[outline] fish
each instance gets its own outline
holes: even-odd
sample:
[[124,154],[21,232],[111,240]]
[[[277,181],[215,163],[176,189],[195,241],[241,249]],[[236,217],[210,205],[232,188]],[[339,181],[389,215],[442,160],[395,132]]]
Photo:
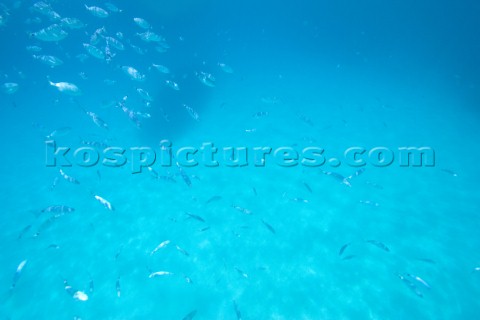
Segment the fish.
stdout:
[[70,207],[62,205],[51,205],[53,206],[49,206],[41,210],[41,213],[70,213],[75,211],[75,208]]
[[274,228],[269,224],[262,219],[261,221],[267,229],[273,233],[274,234],[276,234],[276,232]]
[[391,251],[390,250],[386,245],[381,242],[380,242],[376,240],[367,240],[366,242],[376,246],[381,249],[387,252]]
[[309,200],[297,197],[293,198],[290,198],[290,200],[296,202],[309,203]]
[[167,80],[165,81],[166,85],[175,90],[178,91],[180,90],[179,86],[176,82],[169,80]]
[[151,27],[151,26],[145,19],[137,17],[136,17],[132,19],[138,26],[144,29],[150,29]]
[[253,118],[257,119],[268,116],[270,114],[266,111],[259,111],[252,115]]
[[305,182],[303,182],[303,184],[307,190],[311,193],[313,193],[313,192],[310,186]]
[[93,293],[94,291],[94,282],[92,278],[91,278],[89,282],[89,293]]
[[141,74],[138,70],[130,66],[122,66],[121,68],[124,72],[126,74],[133,80],[137,81],[142,82],[145,80],[145,75]]
[[349,255],[345,256],[341,259],[344,260],[348,260],[352,259],[356,257],[356,255]]
[[407,273],[406,276],[410,277],[410,278],[415,280],[419,282],[426,287],[426,288],[431,289],[430,285],[424,280],[421,278],[417,276],[410,274]]
[[170,244],[170,240],[166,240],[162,242],[149,254],[151,255],[155,254],[157,251],[165,247],[169,244]]
[[116,281],[116,287],[117,297],[119,297],[120,299],[121,294],[120,279],[120,277],[118,277]]
[[92,112],[88,111],[84,112],[89,116],[90,116],[92,120],[98,127],[108,130],[109,128],[107,123],[103,120],[96,114]]
[[163,37],[153,32],[149,31],[141,33],[139,33],[135,34],[142,40],[146,42],[160,42],[165,40]]
[[166,271],[156,271],[158,272],[153,272],[149,274],[149,278],[153,278],[161,276],[167,276],[174,275],[173,273]]
[[65,136],[71,132],[72,128],[70,127],[63,127],[56,129],[46,136],[47,141],[48,140],[53,138]]
[[197,312],[197,310],[193,310],[184,317],[183,318],[182,320],[192,320],[196,314]]
[[143,100],[150,101],[148,102],[153,102],[153,99],[147,91],[141,88],[136,88],[136,90]]
[[185,250],[179,246],[177,245],[175,245],[176,249],[181,253],[186,256],[189,256],[189,253]]
[[185,104],[183,105],[189,114],[195,121],[199,121],[199,114],[191,107]]
[[115,5],[109,2],[105,2],[107,3],[104,3],[105,7],[109,10],[114,13],[120,13],[124,11],[120,9]]
[[206,222],[203,218],[197,215],[186,212],[185,214],[190,218],[192,218],[201,222]]
[[61,169],[59,171],[62,177],[66,180],[74,184],[80,184],[80,182],[78,180],[73,177],[68,175]]
[[18,91],[19,87],[20,86],[16,83],[5,83],[2,85],[2,89],[5,93],[9,94],[13,94]]
[[238,268],[236,266],[235,269],[243,278],[248,278],[248,274],[247,274]]
[[41,47],[32,45],[33,46],[27,46],[26,49],[27,51],[34,52],[38,52],[42,51],[42,48]]
[[15,288],[18,281],[22,273],[22,271],[25,266],[27,262],[27,260],[22,260],[17,267],[16,271],[13,277],[12,284],[10,288],[10,292],[11,291]]
[[58,249],[61,247],[59,245],[55,244],[51,244],[46,248],[49,249]]
[[48,55],[32,55],[33,58],[41,62],[46,65],[50,66],[52,68],[57,67],[63,64],[63,61],[60,59],[54,56]]
[[94,195],[94,198],[100,202],[105,208],[111,211],[114,211],[115,209],[110,202],[100,196],[96,195]]
[[22,229],[19,234],[17,238],[17,240],[19,240],[31,229],[32,225],[28,225]]
[[73,289],[73,287],[68,284],[67,280],[64,280],[64,288],[67,293],[74,299],[80,301],[87,301],[89,298],[87,294],[85,292]]
[[232,74],[234,72],[232,68],[224,63],[218,63],[218,65],[221,69],[223,71],[226,73]]
[[380,205],[379,203],[368,200],[360,200],[359,203],[366,205],[367,205],[375,207],[379,207]]
[[90,6],[90,7],[85,4],[85,8],[94,16],[101,18],[107,18],[109,15],[109,13],[105,10],[99,7],[95,6]]
[[187,283],[192,284],[193,282],[191,278],[185,275],[184,274],[184,278]]
[[164,74],[169,74],[170,72],[170,70],[166,67],[162,65],[156,64],[152,64],[152,68],[153,67],[160,72]]
[[191,188],[192,183],[189,177],[188,176],[178,163],[177,161],[177,166],[180,174],[182,178],[189,188],[190,186]]
[[421,261],[423,262],[432,264],[436,264],[437,263],[433,260],[428,258],[416,258],[416,260]]
[[111,44],[114,48],[121,51],[125,50],[123,43],[116,39],[112,37],[106,36],[108,37],[104,37],[105,40],[107,44]]
[[211,74],[203,72],[198,72],[195,74],[200,81],[200,82],[209,87],[215,87],[215,79]]
[[321,172],[326,175],[327,175],[331,176],[339,181],[343,184],[347,185],[347,186],[351,187],[351,183],[350,183],[349,179],[340,174],[334,172],[324,171],[322,170]]
[[348,244],[344,244],[340,249],[339,252],[339,256],[341,256],[349,245],[350,245],[350,243],[346,243]]
[[61,25],[67,27],[71,29],[80,29],[86,26],[79,19],[75,18],[69,18],[67,17],[60,20]]
[[207,204],[209,204],[215,201],[218,201],[222,199],[222,197],[220,196],[213,196],[207,200],[206,203]]
[[105,55],[103,51],[92,45],[87,43],[83,43],[83,45],[86,51],[92,56],[96,58],[101,60],[105,60]]
[[122,100],[119,104],[119,105],[124,113],[127,115],[130,120],[136,124],[137,128],[141,128],[141,124],[137,116],[136,112],[135,112],[131,110],[126,107],[125,103],[128,97],[129,96],[124,96]]
[[33,33],[31,33],[31,36],[41,41],[48,42],[56,42],[60,41],[64,39],[68,36],[67,32],[63,30],[62,26],[61,26],[57,24],[54,24]]
[[239,211],[244,214],[249,215],[253,214],[252,213],[252,211],[250,210],[237,205],[232,205],[233,208]]
[[241,320],[241,312],[240,312],[237,304],[235,300],[233,300],[233,305],[234,309],[237,319],[237,320]]
[[403,275],[402,274],[398,274],[398,276],[409,288],[409,289],[413,291],[417,296],[422,298],[423,296],[422,292],[410,281]]
[[442,169],[440,170],[451,175],[454,177],[458,177],[458,174],[453,171],[449,169]]
[[55,83],[49,80],[50,81],[48,81],[50,85],[56,87],[60,92],[75,96],[81,95],[81,91],[75,84],[67,82],[59,82]]

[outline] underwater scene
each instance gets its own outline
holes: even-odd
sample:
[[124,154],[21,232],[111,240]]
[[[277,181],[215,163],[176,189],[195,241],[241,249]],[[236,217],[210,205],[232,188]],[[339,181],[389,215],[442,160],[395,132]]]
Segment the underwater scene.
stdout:
[[50,319],[113,320],[141,319],[192,320],[455,319],[480,319],[480,145],[480,1],[301,0],[297,1],[128,0],[0,0],[0,131],[4,141],[0,162],[1,231],[0,280],[0,320]]

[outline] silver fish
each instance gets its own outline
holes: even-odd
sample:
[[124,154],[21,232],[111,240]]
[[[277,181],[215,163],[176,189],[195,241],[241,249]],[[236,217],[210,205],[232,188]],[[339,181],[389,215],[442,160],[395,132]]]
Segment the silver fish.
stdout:
[[149,254],[151,255],[155,254],[157,251],[161,249],[166,247],[169,243],[170,245],[170,240],[166,240],[162,242]]
[[17,267],[16,271],[13,278],[11,288],[10,286],[10,291],[14,289],[21,275],[22,271],[25,266],[27,262],[27,260],[23,260]]
[[103,51],[92,45],[87,43],[84,43],[83,45],[86,51],[92,56],[96,58],[101,60],[105,60],[105,55]]
[[386,245],[381,242],[380,242],[376,240],[367,240],[366,242],[376,246],[381,249],[387,252],[391,251],[390,250]]
[[54,24],[50,26],[33,33],[30,35],[32,36],[39,40],[47,42],[55,42],[60,41],[64,39],[68,36],[67,32],[63,30],[61,26],[57,24]]
[[37,60],[51,67],[52,68],[59,66],[63,64],[63,61],[60,59],[54,56],[48,55],[33,55],[32,57]]
[[94,195],[94,198],[98,201],[107,209],[111,211],[114,211],[115,209],[110,202],[100,196],[96,195]]
[[76,179],[75,178],[68,175],[61,169],[59,171],[62,177],[66,180],[74,184],[80,184],[80,182]]
[[93,15],[100,18],[107,18],[109,15],[109,13],[105,10],[99,7],[95,6],[90,6],[90,7],[85,4],[85,8]]
[[174,275],[173,273],[166,271],[156,271],[158,272],[153,272],[149,274],[149,278],[153,278],[161,276],[167,276]]

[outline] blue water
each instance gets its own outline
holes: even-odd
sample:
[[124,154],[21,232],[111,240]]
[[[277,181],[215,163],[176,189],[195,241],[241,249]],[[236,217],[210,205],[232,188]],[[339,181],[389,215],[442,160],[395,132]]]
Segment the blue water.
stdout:
[[[479,3],[472,1],[249,1],[119,1],[113,2],[122,12],[112,12],[104,2],[51,1],[44,14],[32,9],[36,1],[6,1],[0,6],[1,80],[0,98],[2,149],[0,164],[2,216],[0,223],[0,319],[189,319],[260,319],[477,319],[480,312],[480,263],[478,159],[480,86]],[[138,174],[132,174],[130,147],[150,147],[160,155],[160,140],[170,140],[174,152],[182,146],[200,147],[209,141],[219,148],[219,167],[163,167],[158,163]],[[322,167],[281,166],[271,152],[264,167],[255,166],[252,152],[245,167],[228,167],[220,149],[227,147],[289,147],[301,152],[304,147],[323,147],[325,159],[338,158],[343,164],[335,168],[327,161]],[[128,161],[123,167],[92,166],[48,167],[46,140],[53,139],[60,146],[76,149],[88,142],[99,142],[98,153],[108,146],[125,148]],[[342,155],[349,147],[386,147],[397,156],[390,166],[375,166],[372,158],[362,168],[346,165]],[[429,147],[436,153],[434,166],[399,166],[398,147]],[[31,34],[56,23],[69,35],[58,41],[41,41]],[[48,81],[74,83],[82,92],[74,96],[50,86]],[[110,60],[92,57],[82,44],[90,43],[105,53],[107,45],[113,54]],[[64,61],[59,67],[47,66],[31,55],[52,55]],[[72,30],[59,21],[66,17],[78,18],[86,26]],[[134,81],[121,68],[130,65],[146,77],[144,81]],[[143,41],[138,34],[149,31],[165,38],[161,43]],[[107,8],[108,18],[94,17],[84,5]],[[53,204],[75,208],[75,212],[40,212]],[[126,112],[139,113],[140,128],[122,111],[121,102],[126,95]],[[203,84],[196,75],[201,72],[214,76],[214,87]],[[108,130],[98,126],[85,111],[93,112],[108,125]],[[104,37],[113,37],[124,44],[124,51],[114,48]],[[146,31],[132,20],[137,17],[145,19],[152,27]],[[153,100],[148,106],[136,90],[146,90]],[[105,26],[98,42],[91,42],[92,33]],[[93,196],[105,198],[116,210],[109,210]],[[167,66],[171,73],[161,74],[151,64]],[[59,168],[80,183],[71,183],[60,174]],[[177,82],[178,92],[167,86],[166,80]],[[88,301],[81,301],[74,292],[88,294]],[[9,90],[4,83],[17,83],[18,90]],[[32,52],[26,46],[41,46],[41,52]],[[159,270],[173,274],[148,277]],[[169,243],[152,254],[157,246],[168,239]],[[199,115],[195,120],[184,104]],[[25,266],[16,274],[17,266],[26,260]],[[165,53],[155,49],[163,44]]]

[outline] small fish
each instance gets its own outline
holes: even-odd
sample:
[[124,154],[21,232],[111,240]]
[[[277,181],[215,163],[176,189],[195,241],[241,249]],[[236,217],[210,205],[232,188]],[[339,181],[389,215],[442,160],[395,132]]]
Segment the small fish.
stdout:
[[174,275],[173,273],[166,271],[156,271],[158,272],[153,272],[149,274],[149,278],[153,278],[161,276],[167,276]]
[[93,279],[90,279],[89,284],[89,293],[93,293],[94,291],[94,283]]
[[178,84],[170,80],[166,80],[165,82],[167,86],[168,86],[176,91],[179,91],[180,89]]
[[261,220],[265,227],[274,234],[276,234],[276,232],[274,228],[269,224],[262,219],[263,220]]
[[233,300],[233,305],[235,313],[236,314],[237,320],[241,320],[241,314],[239,310],[238,306],[235,300]]
[[169,244],[170,244],[170,240],[166,240],[162,242],[149,254],[151,255],[155,254],[157,251],[165,247]]
[[120,277],[118,277],[116,281],[116,287],[117,297],[119,297],[120,299],[121,294],[120,279]]
[[186,256],[189,256],[189,253],[185,250],[179,246],[177,245],[175,245],[176,249],[181,253]]
[[255,187],[253,187],[252,190],[254,195],[257,196],[258,195],[257,191]]
[[348,260],[352,259],[356,257],[356,255],[349,255],[345,256],[341,259],[344,260]]
[[87,301],[89,297],[88,296],[85,292],[76,290],[71,286],[68,284],[67,280],[64,280],[64,288],[67,293],[74,299],[80,301]]
[[189,188],[192,184],[190,179],[187,174],[186,174],[182,168],[178,163],[177,161],[177,166],[180,174],[182,178]]
[[136,17],[132,19],[138,26],[144,29],[150,29],[151,27],[151,26],[145,19],[137,17]]
[[419,282],[426,287],[426,288],[431,289],[430,285],[424,280],[421,278],[417,276],[413,275],[407,273],[406,276],[410,277],[410,278],[415,280]]
[[85,49],[91,56],[101,60],[105,60],[105,55],[103,51],[92,45],[87,43],[83,43],[83,45]]
[[189,106],[184,104],[185,105],[183,105],[189,114],[195,121],[199,121],[199,115],[193,108]]
[[28,225],[22,229],[19,234],[17,238],[17,240],[19,240],[31,229],[32,225]]
[[311,187],[305,182],[303,182],[303,184],[307,190],[311,193],[313,193]]
[[121,68],[124,72],[126,74],[133,80],[137,81],[142,82],[145,80],[145,75],[141,73],[136,69],[130,66],[122,66]]
[[404,276],[400,274],[398,274],[398,276],[410,289],[411,290],[419,297],[423,297],[422,291],[421,293],[416,286]]
[[47,140],[58,137],[60,137],[68,135],[72,129],[71,127],[62,127],[53,131],[48,135],[46,137]]
[[201,232],[203,232],[208,230],[212,227],[209,226],[207,227],[205,227],[199,230]]
[[50,85],[56,87],[60,92],[75,96],[81,95],[81,91],[75,84],[67,82],[59,82],[55,83],[51,81],[48,81]]
[[36,32],[30,34],[30,36],[35,38],[41,41],[50,42],[56,42],[60,41],[64,39],[68,36],[68,33],[61,28],[63,27],[57,24],[53,24]]
[[192,320],[196,314],[197,312],[197,310],[195,310],[191,312],[186,315],[182,320]]
[[360,200],[359,203],[366,205],[375,207],[379,207],[380,205],[379,203],[368,200]]
[[101,18],[107,18],[109,15],[109,13],[105,10],[99,7],[95,6],[90,6],[90,7],[85,4],[85,8],[94,16]]
[[90,116],[92,120],[98,127],[103,128],[107,130],[109,129],[108,124],[103,120],[96,114],[92,112],[86,111],[85,113],[89,116]]
[[249,215],[253,214],[252,213],[252,211],[250,210],[237,205],[232,205],[233,208],[239,211],[244,214]]
[[41,210],[41,213],[70,213],[75,211],[75,208],[70,207],[62,205],[52,205]]
[[49,249],[58,249],[61,247],[59,245],[55,244],[51,244],[46,248]]
[[164,74],[169,74],[170,72],[170,70],[166,67],[162,65],[156,64],[152,64],[152,67],[156,69],[160,72]]
[[416,258],[416,260],[421,261],[423,262],[432,264],[436,264],[437,263],[433,260],[428,258]]
[[388,247],[384,244],[383,243],[376,240],[367,240],[366,242],[376,246],[377,247],[387,252],[389,252],[390,251]]
[[203,218],[197,215],[186,212],[185,214],[190,218],[192,218],[201,222],[206,222]]
[[207,200],[206,203],[207,204],[209,204],[215,201],[218,201],[222,199],[222,197],[220,196],[213,196]]
[[458,174],[451,170],[447,169],[442,169],[440,170],[451,175],[454,177],[458,177]]
[[349,245],[350,245],[350,243],[346,243],[348,244],[344,244],[340,249],[339,252],[339,256],[341,256]]
[[62,177],[66,180],[74,184],[80,184],[80,182],[76,179],[68,175],[61,169],[59,171]]
[[215,87],[215,79],[211,74],[203,72],[197,72],[196,75],[200,82],[207,86],[211,87]]
[[326,175],[332,176],[333,177],[339,181],[343,184],[347,185],[347,186],[351,187],[351,183],[350,183],[349,179],[340,174],[334,172],[324,171],[322,170],[321,172]]
[[223,71],[226,73],[232,74],[233,73],[233,69],[229,66],[224,63],[218,63],[218,65],[222,70]]
[[248,274],[247,274],[238,268],[236,266],[235,269],[242,277],[247,279],[248,278]]
[[55,177],[53,181],[51,186],[50,186],[49,190],[52,191],[54,190],[58,183],[59,179],[58,177]]
[[251,116],[254,118],[257,119],[268,116],[269,114],[268,112],[264,111],[259,111],[261,112],[257,112]]
[[184,274],[184,278],[186,282],[186,283],[193,284],[193,283],[192,279],[185,275]]
[[289,200],[296,202],[309,203],[309,200],[297,197],[293,198],[292,198]]
[[100,202],[105,208],[111,211],[114,211],[115,209],[111,204],[110,202],[100,196],[96,195],[94,195],[94,198]]
[[32,55],[33,58],[51,67],[52,68],[59,66],[63,64],[63,61],[60,59],[54,56],[48,55]]
[[142,99],[146,101],[153,102],[153,99],[147,91],[141,88],[136,88],[137,93],[141,96]]
[[121,13],[123,10],[120,9],[115,5],[109,2],[107,2],[104,4],[106,8],[112,12],[117,13]]
[[18,265],[12,281],[12,284],[10,288],[10,291],[12,291],[15,287],[21,275],[22,271],[25,266],[27,262],[27,260],[22,260],[24,261],[21,261],[19,265]]

